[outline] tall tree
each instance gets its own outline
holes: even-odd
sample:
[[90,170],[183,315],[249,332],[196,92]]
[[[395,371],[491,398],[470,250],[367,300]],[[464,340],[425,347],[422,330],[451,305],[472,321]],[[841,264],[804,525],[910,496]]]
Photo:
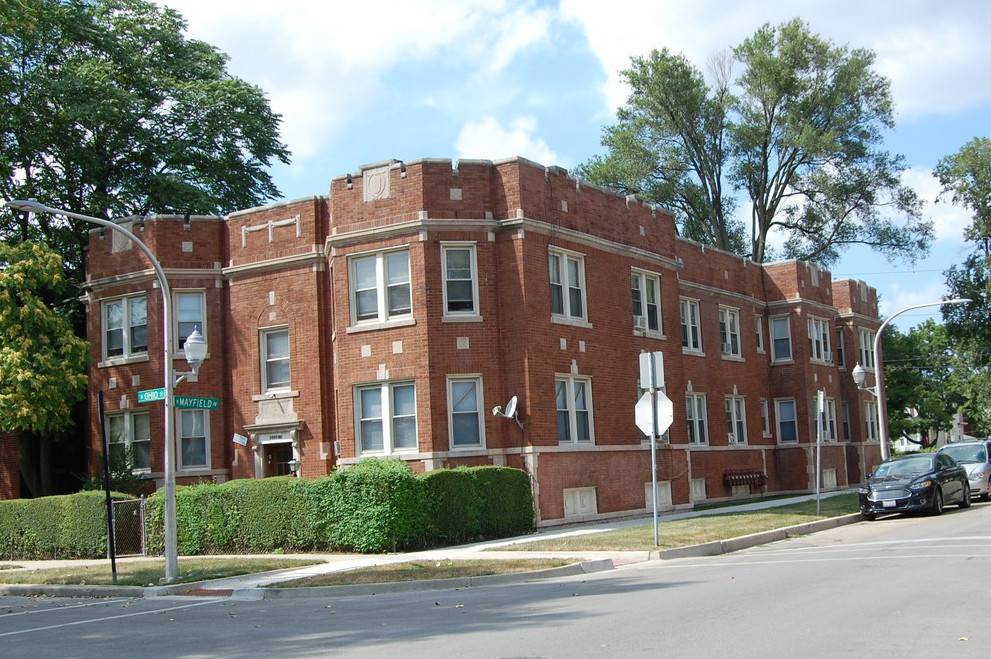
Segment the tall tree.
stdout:
[[61,309],[53,308],[51,303],[65,295],[68,285],[60,253],[39,244],[0,242],[0,386],[0,430],[17,435],[22,474],[31,493],[36,496],[55,493],[51,468],[53,440],[73,424],[73,405],[85,398],[87,382],[85,371],[89,355],[88,343],[74,334],[72,324]]
[[[776,27],[766,25],[733,50],[733,59],[743,70],[731,84],[726,60],[715,66],[712,86],[684,57],[657,50],[648,58],[633,58],[631,68],[621,73],[632,90],[626,106],[618,112],[619,124],[605,129],[603,143],[609,154],[586,162],[576,171],[594,182],[636,192],[683,215],[678,219],[684,235],[764,261],[778,257],[799,258],[830,266],[848,244],[866,244],[887,255],[911,259],[927,251],[932,237],[932,224],[921,219],[921,204],[914,192],[899,182],[904,160],[883,150],[883,133],[894,125],[889,82],[873,70],[874,56],[871,51],[837,46],[811,33],[803,21],[795,19]],[[729,187],[746,195],[750,205],[749,231],[731,216],[733,201],[726,192]],[[783,252],[776,254],[768,247],[772,230],[784,236]]]
[[[37,198],[48,205],[105,218],[161,213],[221,213],[255,205],[279,195],[266,168],[275,161],[287,163],[289,155],[278,134],[280,117],[272,112],[262,91],[226,72],[226,56],[208,44],[184,38],[185,24],[179,13],[143,0],[9,0],[0,5],[0,196],[7,198]],[[78,264],[88,227],[54,218],[38,217],[36,226],[9,211],[0,216],[0,237],[17,240],[41,239],[63,252],[68,264]]]

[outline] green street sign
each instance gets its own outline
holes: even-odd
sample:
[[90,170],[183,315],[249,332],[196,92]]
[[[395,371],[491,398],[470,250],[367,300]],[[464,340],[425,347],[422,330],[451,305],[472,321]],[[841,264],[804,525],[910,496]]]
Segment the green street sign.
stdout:
[[165,398],[165,387],[161,388],[139,391],[137,397],[137,403],[146,403],[159,401],[163,401]]
[[187,396],[174,396],[174,404],[176,408],[191,409],[215,410],[219,409],[220,399],[214,398]]

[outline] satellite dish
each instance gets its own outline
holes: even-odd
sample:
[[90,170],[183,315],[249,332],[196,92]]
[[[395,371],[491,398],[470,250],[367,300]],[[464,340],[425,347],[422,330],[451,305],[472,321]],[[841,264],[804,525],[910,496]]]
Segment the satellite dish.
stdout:
[[517,402],[517,396],[513,395],[507,404],[505,410],[504,415],[509,418],[516,418],[518,400]]

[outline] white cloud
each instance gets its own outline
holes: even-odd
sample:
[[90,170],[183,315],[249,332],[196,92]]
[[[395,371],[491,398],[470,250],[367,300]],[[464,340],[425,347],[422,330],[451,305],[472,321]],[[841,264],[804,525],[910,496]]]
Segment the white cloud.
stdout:
[[494,117],[485,117],[477,121],[463,125],[455,145],[459,158],[486,159],[494,160],[518,155],[542,164],[558,163],[560,159],[543,140],[536,137],[537,123],[533,117],[522,117],[515,119],[508,128],[503,126]]

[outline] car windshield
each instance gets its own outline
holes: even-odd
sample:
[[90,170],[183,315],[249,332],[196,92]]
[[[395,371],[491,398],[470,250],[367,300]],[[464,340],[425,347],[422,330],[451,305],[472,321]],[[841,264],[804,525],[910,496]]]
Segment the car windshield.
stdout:
[[926,473],[932,470],[932,456],[919,456],[911,458],[882,463],[875,471],[874,476],[879,477],[916,474]]
[[984,444],[966,445],[948,446],[942,449],[943,453],[948,455],[953,458],[958,462],[965,463],[982,463],[987,462],[987,452]]

